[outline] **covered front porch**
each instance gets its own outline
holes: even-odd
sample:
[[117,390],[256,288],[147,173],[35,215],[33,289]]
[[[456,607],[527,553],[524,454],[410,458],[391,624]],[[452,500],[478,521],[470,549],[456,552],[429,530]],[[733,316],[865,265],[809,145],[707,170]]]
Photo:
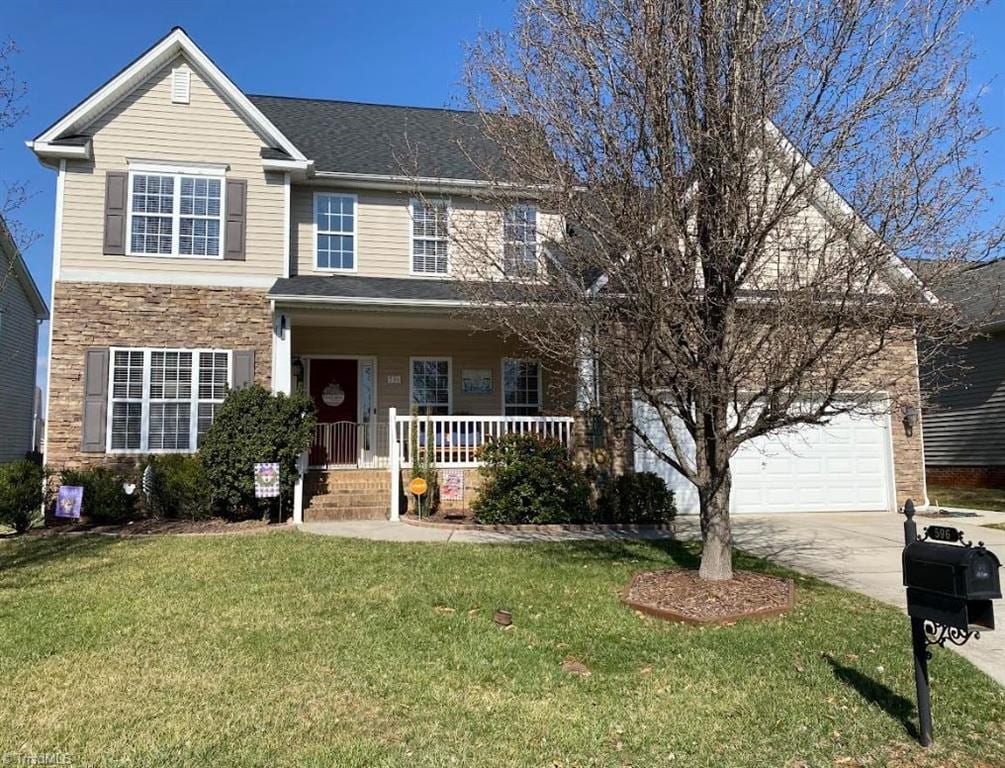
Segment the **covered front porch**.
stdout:
[[[480,466],[480,447],[510,432],[550,436],[571,449],[574,435],[575,375],[546,368],[532,352],[495,333],[473,330],[469,324],[448,309],[304,306],[293,302],[275,306],[274,380],[278,391],[304,390],[316,405],[318,421],[310,450],[301,462],[303,471],[335,478],[329,485],[348,495],[348,477],[387,479],[386,517],[398,518],[402,470],[410,468],[416,453],[429,450],[437,468],[467,470]],[[305,498],[295,499],[295,522],[301,522]],[[384,509],[385,502],[373,501]]]

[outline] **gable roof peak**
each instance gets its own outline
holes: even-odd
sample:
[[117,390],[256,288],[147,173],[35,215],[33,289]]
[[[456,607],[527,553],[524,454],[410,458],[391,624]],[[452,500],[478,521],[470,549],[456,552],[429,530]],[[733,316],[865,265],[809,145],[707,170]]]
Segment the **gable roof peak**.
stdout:
[[72,155],[64,140],[79,133],[85,126],[111,106],[180,54],[184,55],[192,66],[224,95],[237,112],[260,132],[269,143],[280,148],[296,161],[308,161],[303,154],[252,102],[200,47],[196,44],[182,27],[176,26],[163,37],[35,138],[26,144],[42,158],[77,156],[90,157],[90,146],[75,145]]

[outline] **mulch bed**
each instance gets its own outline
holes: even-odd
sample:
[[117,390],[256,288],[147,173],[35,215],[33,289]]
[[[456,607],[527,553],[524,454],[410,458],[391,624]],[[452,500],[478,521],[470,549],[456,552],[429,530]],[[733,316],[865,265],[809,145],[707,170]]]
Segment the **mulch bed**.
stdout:
[[791,609],[793,602],[793,585],[791,580],[745,571],[734,571],[734,578],[729,581],[706,581],[699,578],[697,572],[689,569],[636,573],[623,595],[623,603],[646,614],[667,620],[699,624],[716,624],[729,623],[742,618],[764,618],[784,614]]
[[32,529],[28,535],[45,536],[86,533],[125,537],[149,535],[210,535],[259,532],[271,529],[287,529],[282,525],[271,525],[260,520],[250,520],[234,522],[221,518],[212,518],[204,520],[193,521],[187,520],[159,520],[155,519],[141,520],[119,525],[61,524]]

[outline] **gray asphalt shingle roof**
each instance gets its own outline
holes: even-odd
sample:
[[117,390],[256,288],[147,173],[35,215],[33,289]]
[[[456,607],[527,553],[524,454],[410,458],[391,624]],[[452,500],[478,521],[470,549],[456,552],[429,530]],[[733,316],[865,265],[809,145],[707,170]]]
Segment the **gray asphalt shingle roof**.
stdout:
[[1005,259],[1000,259],[995,261],[980,263],[968,267],[944,281],[942,285],[934,287],[936,294],[942,299],[952,302],[958,309],[966,320],[985,326],[1005,323]]
[[458,281],[438,280],[419,278],[383,278],[352,275],[299,275],[277,280],[269,291],[269,297],[328,298],[432,301],[459,301],[464,299]]
[[483,132],[483,118],[475,112],[249,94],[250,99],[297,148],[313,161],[317,171],[459,179],[483,179],[486,174],[479,168],[499,160],[498,150]]

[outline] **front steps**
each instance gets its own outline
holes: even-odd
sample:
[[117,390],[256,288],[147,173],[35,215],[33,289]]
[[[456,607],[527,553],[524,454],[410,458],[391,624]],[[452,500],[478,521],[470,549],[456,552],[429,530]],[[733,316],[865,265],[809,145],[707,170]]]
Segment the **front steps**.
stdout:
[[305,505],[303,519],[307,522],[354,520],[387,520],[390,512],[390,480],[389,469],[348,469],[344,470],[310,470],[305,479]]

